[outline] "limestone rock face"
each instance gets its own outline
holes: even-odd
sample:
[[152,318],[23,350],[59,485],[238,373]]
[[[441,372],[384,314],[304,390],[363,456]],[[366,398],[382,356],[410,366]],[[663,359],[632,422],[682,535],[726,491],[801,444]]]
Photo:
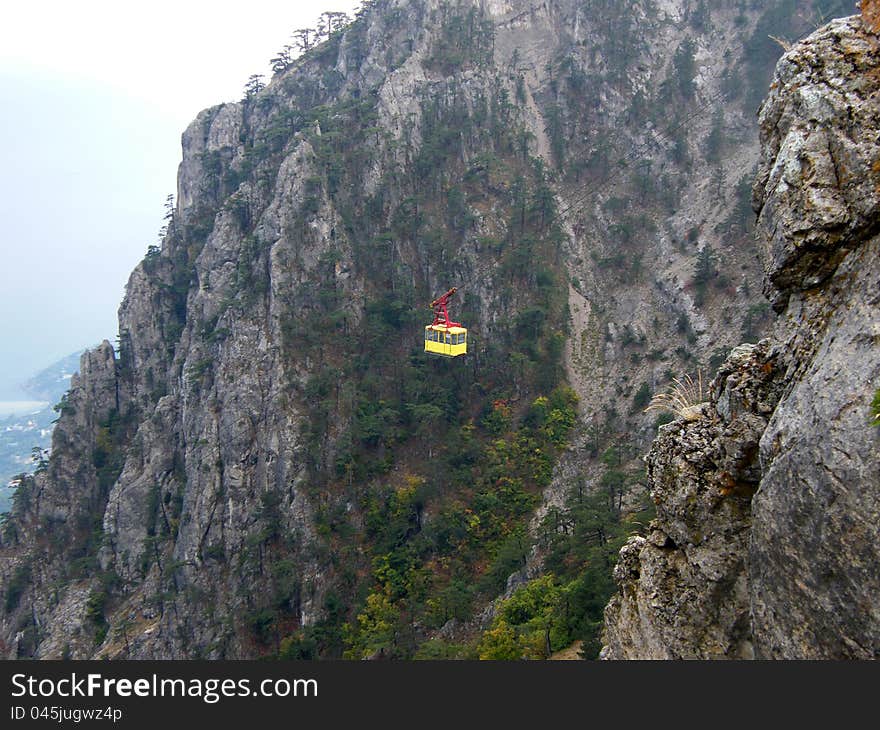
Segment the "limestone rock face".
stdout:
[[17,497],[18,511],[15,522],[4,530],[4,541],[8,546],[0,565],[0,582],[4,589],[8,631],[0,641],[1,654],[11,659],[19,656],[56,657],[87,654],[95,642],[85,617],[87,601],[95,581],[86,577],[73,580],[62,594],[50,591],[32,593],[30,603],[13,588],[25,576],[28,583],[52,585],[59,581],[66,570],[57,558],[59,551],[65,555],[69,565],[84,560],[89,552],[94,552],[92,532],[96,515],[103,513],[107,499],[106,457],[108,453],[108,424],[119,416],[129,395],[119,376],[118,363],[111,344],[105,340],[99,347],[82,355],[78,374],[72,376],[70,389],[60,405],[59,422],[53,433],[51,460],[20,484]]
[[856,16],[829,24],[782,58],[777,68],[775,83],[760,113],[762,157],[754,189],[754,203],[759,215],[758,233],[769,290],[769,296],[777,310],[781,310],[793,292],[814,288],[835,271],[844,257],[877,231],[880,202],[877,192],[880,182],[880,142],[875,134],[865,132],[880,128],[880,109],[876,108],[877,37],[865,31],[861,19]]
[[[797,322],[812,323],[810,355],[783,359],[791,385],[760,440],[762,471],[761,487],[753,501],[753,524],[749,544],[752,618],[756,646],[760,657],[873,658],[880,654],[880,574],[880,433],[869,425],[868,405],[880,381],[880,238],[875,236],[848,254],[821,292],[809,292],[789,304],[789,314]],[[791,356],[805,346],[800,326],[791,326],[781,351]]]
[[[294,61],[242,100],[202,111],[183,133],[176,203],[169,212],[167,236],[132,272],[119,311],[119,352],[106,343],[86,356],[57,426],[49,465],[25,485],[0,541],[0,655],[14,657],[240,658],[279,653],[282,641],[334,612],[356,625],[357,601],[374,573],[362,505],[422,460],[411,418],[388,441],[370,444],[373,476],[358,481],[351,452],[371,436],[358,418],[376,378],[400,384],[419,344],[423,303],[459,282],[474,336],[465,366],[474,387],[460,395],[463,409],[488,393],[484,382],[498,377],[522,406],[530,395],[520,381],[563,369],[587,416],[608,413],[643,448],[654,435],[653,418],[629,407],[639,386],[658,383],[669,369],[731,349],[752,309],[760,272],[749,235],[748,182],[760,153],[747,88],[767,68],[748,63],[741,36],[759,33],[766,7],[739,9],[725,0],[590,2],[583,0],[376,0],[356,21]],[[619,572],[631,574],[638,549],[650,551],[658,595],[639,602],[643,609],[682,586],[680,625],[709,616],[722,627],[705,630],[706,655],[749,655],[742,567],[748,529],[748,495],[761,474],[757,448],[776,393],[761,369],[773,356],[763,349],[740,353],[701,420],[667,430],[651,468],[654,477],[682,472],[655,492],[670,504],[648,542],[631,545]],[[598,481],[597,465],[577,445],[565,453],[543,505],[561,504],[572,484]],[[695,259],[708,246],[724,271],[700,306],[693,290]],[[645,625],[640,641],[663,655],[698,655],[681,640]],[[533,330],[551,338],[505,360],[511,332],[539,319]],[[860,177],[839,205],[861,220],[871,215]],[[853,225],[835,230],[834,250],[853,250],[859,238]],[[869,145],[833,138],[863,168]],[[372,361],[358,345],[375,335],[390,345]],[[782,231],[777,258],[794,260],[792,236]],[[799,205],[776,182],[772,208]],[[724,609],[709,605],[730,585],[738,600]],[[425,368],[424,392],[450,376]],[[398,417],[423,394],[399,393]],[[550,254],[536,254],[534,230],[540,227]],[[552,303],[558,312],[552,328],[544,318]],[[542,570],[533,553],[526,575]]]
[[725,362],[710,389],[709,398],[694,421],[679,420],[663,427],[646,460],[652,497],[658,510],[647,538],[634,537],[623,547],[614,575],[621,588],[606,609],[605,645],[602,656],[609,659],[638,658],[669,659],[754,658],[754,648],[751,636],[749,586],[747,568],[751,521],[750,503],[760,476],[758,443],[779,396],[780,388],[776,354],[767,339],[757,345],[738,346]]
[[880,266],[878,150],[880,71],[878,40],[857,17],[832,22],[792,49],[780,60],[773,89],[761,112],[762,158],[754,194],[768,294],[781,314],[771,339],[735,349],[716,375],[703,419],[664,426],[646,461],[658,515],[649,539],[632,539],[623,550],[616,575],[621,589],[606,608],[605,658],[725,657],[788,658],[876,658],[880,653],[880,431],[869,426],[869,404],[880,380]]

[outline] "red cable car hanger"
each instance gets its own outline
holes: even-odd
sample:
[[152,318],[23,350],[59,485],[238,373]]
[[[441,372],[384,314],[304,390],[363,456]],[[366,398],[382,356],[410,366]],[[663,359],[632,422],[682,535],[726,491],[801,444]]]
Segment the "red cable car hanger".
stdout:
[[461,323],[450,320],[447,309],[447,304],[449,300],[457,291],[457,287],[454,287],[430,303],[434,311],[434,320],[431,326],[462,327]]

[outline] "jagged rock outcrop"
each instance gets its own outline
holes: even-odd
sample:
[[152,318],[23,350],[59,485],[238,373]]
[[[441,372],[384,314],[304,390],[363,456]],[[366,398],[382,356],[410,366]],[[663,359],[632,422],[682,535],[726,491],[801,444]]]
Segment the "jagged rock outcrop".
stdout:
[[767,339],[758,344],[736,347],[713,382],[708,402],[689,420],[679,420],[662,427],[647,458],[647,475],[658,514],[646,537],[633,537],[623,548],[614,574],[621,590],[606,609],[605,654],[606,658],[753,658],[754,650],[750,631],[748,565],[752,497],[761,479],[758,443],[778,400],[781,384],[774,354]]
[[781,314],[772,337],[755,346],[737,347],[719,371],[700,419],[664,426],[647,459],[658,516],[648,539],[634,538],[624,547],[615,576],[621,589],[606,609],[605,658],[876,658],[880,653],[880,547],[880,431],[869,426],[871,398],[880,380],[880,240],[878,233],[880,194],[880,116],[880,41],[858,16],[832,22],[784,54],[771,93],[760,114],[762,159],[754,189],[758,239],[765,270],[768,295]]
[[[19,486],[16,497],[17,509],[15,522],[5,526],[4,540],[14,546],[27,544],[28,550],[6,549],[0,568],[6,609],[16,620],[2,642],[6,654],[13,656],[59,657],[89,651],[95,641],[86,616],[88,598],[95,581],[88,576],[89,566],[94,565],[96,519],[104,512],[111,481],[113,445],[109,425],[124,419],[128,394],[121,380],[113,347],[106,339],[99,347],[82,355],[78,373],[72,376],[70,389],[59,406],[59,423],[52,435],[52,458]],[[34,591],[34,585],[51,586],[66,583],[64,606],[58,609],[56,591]]]
[[[500,1],[377,0],[351,24],[279,70],[264,88],[251,87],[242,102],[205,109],[184,132],[177,198],[161,248],[152,248],[131,276],[119,314],[119,356],[107,345],[87,356],[58,425],[51,463],[29,486],[3,530],[0,638],[4,656],[240,658],[263,654],[314,655],[321,640],[341,654],[344,627],[356,635],[369,589],[376,610],[396,611],[409,654],[448,616],[480,612],[456,571],[472,582],[501,551],[501,541],[549,478],[551,447],[527,464],[528,489],[508,480],[481,493],[480,482],[498,463],[472,466],[505,426],[485,427],[494,406],[517,413],[567,379],[594,430],[646,443],[654,421],[632,405],[637,390],[728,349],[764,321],[751,296],[759,277],[743,209],[758,151],[752,100],[778,50],[766,37],[777,22],[798,23],[782,1],[740,10],[721,0],[607,0]],[[718,435],[708,430],[691,446],[693,463],[722,458],[723,470],[704,487],[741,491],[755,479],[753,443],[764,424],[729,397],[727,424]],[[473,330],[468,360],[458,369],[418,357],[424,304],[453,283],[462,283],[461,316]],[[586,448],[567,452],[547,500],[557,505],[573,479],[596,482],[602,467],[587,463]],[[696,520],[717,497],[695,492],[695,513],[664,536],[680,550],[700,538]],[[739,557],[712,559],[712,536],[698,552],[708,574],[736,582]],[[717,639],[717,651],[749,652],[744,642]],[[475,549],[462,569],[458,546],[469,534]],[[725,625],[742,627],[740,609],[725,613]],[[301,631],[327,621],[313,636]],[[378,652],[365,641],[361,656]]]

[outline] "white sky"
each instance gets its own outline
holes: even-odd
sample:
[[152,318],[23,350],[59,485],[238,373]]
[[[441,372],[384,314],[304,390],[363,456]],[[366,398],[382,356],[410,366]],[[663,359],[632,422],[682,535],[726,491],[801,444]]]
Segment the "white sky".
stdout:
[[359,3],[354,0],[315,0],[308,2],[265,0],[152,0],[138,3],[124,0],[42,0],[32,3],[5,3],[0,34],[0,66],[13,65],[91,80],[147,102],[171,116],[189,122],[201,109],[220,102],[237,100],[250,73],[268,73],[268,59],[288,41],[293,29],[312,26],[324,10],[352,12]]
[[138,3],[122,0],[43,0],[4,4],[0,35],[0,228],[0,398],[16,397],[13,386],[67,353],[116,336],[116,312],[128,275],[161,228],[165,195],[175,191],[176,170],[180,157],[180,133],[202,108],[240,99],[246,79],[253,73],[270,74],[268,61],[297,28],[313,26],[324,10],[355,12],[357,0],[315,0],[309,3],[271,0],[152,0]]

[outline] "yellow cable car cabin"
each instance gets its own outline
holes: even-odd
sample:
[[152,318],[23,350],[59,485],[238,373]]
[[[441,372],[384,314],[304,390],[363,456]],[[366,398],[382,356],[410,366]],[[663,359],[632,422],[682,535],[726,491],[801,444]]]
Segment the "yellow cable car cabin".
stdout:
[[467,354],[467,330],[458,322],[451,321],[447,309],[447,303],[458,289],[454,287],[430,304],[434,312],[434,318],[433,323],[425,327],[425,352],[448,357],[454,357]]
[[425,327],[425,352],[451,357],[467,354],[467,329],[460,326],[430,325]]

